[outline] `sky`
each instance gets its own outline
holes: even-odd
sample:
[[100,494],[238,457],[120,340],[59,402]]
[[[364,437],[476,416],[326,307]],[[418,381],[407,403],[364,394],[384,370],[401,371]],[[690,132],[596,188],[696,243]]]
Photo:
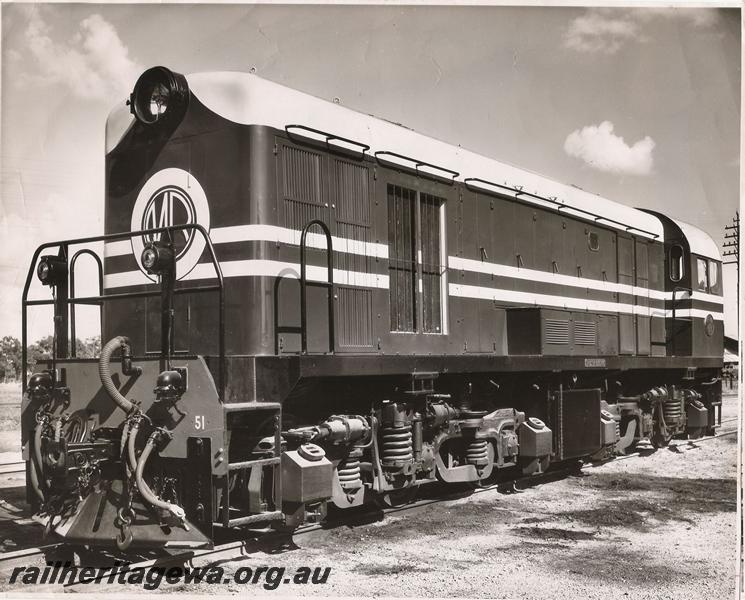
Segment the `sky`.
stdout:
[[[261,77],[406,125],[418,131],[627,204],[656,210],[701,227],[719,243],[739,204],[740,9],[645,8],[464,7],[217,5],[3,4],[2,9],[2,85],[0,119],[0,335],[20,335],[20,297],[32,251],[41,242],[103,233],[104,127],[107,113],[126,98],[141,71],[160,64],[182,73],[219,70],[255,71]],[[728,335],[735,335],[734,269],[725,269],[725,324]],[[30,340],[51,332],[50,316],[37,308],[30,321]],[[94,308],[80,308],[80,338],[99,333]],[[78,282],[94,272],[81,262]],[[94,288],[82,284],[77,293],[97,293]]]

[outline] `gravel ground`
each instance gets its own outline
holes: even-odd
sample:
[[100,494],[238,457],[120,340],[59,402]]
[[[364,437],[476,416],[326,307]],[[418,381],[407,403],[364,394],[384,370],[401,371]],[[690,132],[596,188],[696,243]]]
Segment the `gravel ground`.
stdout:
[[[675,442],[678,447],[659,450],[647,456],[612,462],[586,471],[583,476],[573,476],[508,495],[492,489],[390,515],[385,518],[297,535],[291,545],[255,549],[242,559],[220,563],[228,577],[241,567],[286,567],[286,578],[301,566],[333,568],[325,585],[280,585],[274,592],[259,585],[224,584],[161,585],[160,592],[344,596],[489,597],[545,600],[571,598],[604,599],[724,599],[734,597],[735,585],[737,438],[733,435],[697,443]],[[737,417],[737,398],[726,398],[723,419]],[[118,591],[143,592],[142,588],[127,586]],[[103,592],[99,586],[87,586],[82,591]]]

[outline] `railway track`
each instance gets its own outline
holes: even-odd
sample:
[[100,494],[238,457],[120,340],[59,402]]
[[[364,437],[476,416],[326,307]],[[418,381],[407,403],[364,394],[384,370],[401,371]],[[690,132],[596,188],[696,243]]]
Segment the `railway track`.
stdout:
[[0,476],[21,473],[25,472],[25,461],[20,461],[18,462],[14,462],[0,463]]
[[[248,530],[247,539],[233,540],[217,545],[211,549],[199,549],[179,550],[172,553],[144,559],[128,564],[128,569],[175,566],[202,567],[221,561],[235,560],[242,556],[247,556],[268,547],[278,547],[283,543],[319,530],[330,529],[349,523],[349,518],[331,522],[303,526],[294,531],[291,536],[268,528]],[[504,481],[481,487],[468,487],[449,493],[413,501],[402,506],[379,509],[373,514],[361,512],[356,515],[357,519],[373,516],[379,520],[387,515],[411,512],[436,504],[497,489],[506,493],[518,493],[526,489],[575,475],[614,462],[641,457],[655,450],[650,446],[641,447],[634,453],[616,457],[612,460],[554,469],[542,474]],[[13,567],[34,564],[42,566],[49,560],[55,560],[55,551],[62,549],[64,544],[57,543],[38,547],[23,549],[0,555],[0,573],[10,573]],[[738,434],[736,427],[713,435],[691,440],[680,440],[667,447],[691,447],[720,438]],[[736,417],[722,421],[722,425],[738,421]],[[64,584],[66,588],[76,588],[80,583]],[[10,465],[25,465],[21,463],[5,463],[0,468]],[[8,472],[0,470],[0,475]]]

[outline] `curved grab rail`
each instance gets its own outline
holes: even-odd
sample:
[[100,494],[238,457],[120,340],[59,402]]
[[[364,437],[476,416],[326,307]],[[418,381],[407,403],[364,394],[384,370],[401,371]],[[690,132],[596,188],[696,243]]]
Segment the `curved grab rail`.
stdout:
[[326,238],[327,246],[327,282],[314,282],[315,285],[328,288],[329,347],[331,353],[335,353],[334,316],[334,305],[333,256],[332,236],[328,227],[321,219],[315,219],[308,222],[302,231],[300,243],[300,251],[301,271],[300,276],[301,290],[301,354],[307,354],[307,284],[306,238],[311,227],[318,225],[322,230]]
[[[99,296],[103,295],[103,265],[99,256],[91,249],[84,248],[75,253],[70,261],[69,268],[69,274],[70,296],[73,300],[75,297],[75,265],[78,259],[82,255],[89,255],[96,261],[98,272]],[[76,342],[76,305],[72,303],[70,313],[70,331],[71,343],[70,354],[72,358],[76,358],[77,353]],[[102,329],[102,324],[103,302],[99,302],[99,317],[100,329]]]
[[[460,174],[459,172],[414,158],[390,151],[379,151],[375,152],[376,159],[380,162],[382,162],[380,156],[384,157],[388,156],[393,157],[410,162],[414,164],[414,170],[418,173],[437,177],[437,175],[424,171],[420,171],[420,167],[426,167],[440,171],[447,174],[450,178],[446,177],[442,177],[442,179],[446,179],[448,183],[453,184],[455,180]],[[399,164],[392,161],[384,161],[393,164]]]
[[[337,145],[333,145],[329,142],[337,141],[361,148],[360,154],[360,158],[363,158],[366,152],[370,150],[370,146],[341,136],[303,125],[297,124],[289,124],[285,126],[285,130],[289,137],[293,140],[293,135],[290,130],[293,129],[297,129],[326,137],[324,141],[328,150],[336,149],[349,150],[343,146]],[[321,141],[311,138],[307,138],[316,141]]]

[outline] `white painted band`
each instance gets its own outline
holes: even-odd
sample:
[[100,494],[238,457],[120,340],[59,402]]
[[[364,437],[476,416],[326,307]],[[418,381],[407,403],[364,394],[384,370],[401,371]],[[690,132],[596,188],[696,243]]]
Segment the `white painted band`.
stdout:
[[[457,284],[449,284],[449,296],[483,299],[516,303],[524,305],[554,307],[563,309],[632,314],[647,316],[672,316],[672,311],[663,311],[649,307],[581,298],[577,298]],[[299,278],[299,264],[267,260],[238,260],[221,262],[223,277],[235,277],[258,276]],[[389,276],[334,269],[334,280],[336,284],[372,288],[389,289]],[[138,285],[145,285],[152,283],[140,270],[121,273],[109,274],[105,276],[104,287],[108,289]],[[208,279],[216,277],[211,263],[200,263],[184,279],[189,280]],[[704,318],[710,313],[715,319],[723,320],[723,314],[694,309],[683,309],[675,311],[679,317],[694,316]],[[327,271],[324,267],[308,265],[307,270],[308,279],[312,281],[327,281]]]
[[[658,300],[673,301],[673,293],[619,283],[548,272],[457,257],[449,256],[448,261],[449,267],[453,269],[537,282],[591,289],[599,291],[628,294]],[[723,297],[694,290],[693,299],[723,305]],[[691,299],[691,294],[686,292],[675,293],[675,300]]]
[[[214,228],[209,233],[212,243],[216,245],[226,243],[255,241],[287,244],[299,246],[301,237],[301,231],[277,226],[261,224],[242,225]],[[333,251],[384,259],[388,259],[388,246],[384,244],[360,241],[336,236],[332,236]],[[105,243],[105,257],[110,257],[126,255],[132,252],[129,240],[124,240]],[[313,232],[309,232],[307,236],[307,245],[312,248],[321,249],[326,249],[326,239],[324,234]]]
[[[616,293],[620,293],[658,300],[673,300],[673,293],[624,284],[505,265],[452,256],[448,256],[448,265],[450,269],[460,270],[531,281]],[[251,224],[211,229],[210,236],[213,244],[218,244],[248,241],[258,241],[299,245],[301,235],[301,231],[270,225]],[[333,249],[339,252],[384,259],[388,259],[388,248],[386,244],[367,242],[332,236]],[[122,241],[108,242],[105,246],[105,257],[126,255],[132,252],[129,240]],[[308,245],[313,248],[325,249],[326,245],[325,235],[310,232],[307,238]],[[723,297],[697,291],[693,292],[693,299],[723,305]],[[676,300],[688,299],[692,296],[688,292],[676,293]],[[121,284],[117,287],[136,284]]]
[[[300,278],[300,265],[294,263],[257,259],[255,260],[245,260],[227,261],[220,263],[224,278],[233,277],[258,276]],[[382,275],[334,269],[334,280],[336,284],[362,287],[388,289],[389,285],[389,276]],[[152,284],[150,280],[138,270],[120,273],[106,274],[103,286],[107,289],[130,286]],[[211,263],[199,263],[183,280],[211,279],[216,277],[215,271]],[[327,268],[318,266],[307,265],[307,280],[319,282],[327,281]]]
[[[583,311],[634,314],[643,316],[672,317],[672,310],[654,309],[650,307],[603,301],[535,293],[450,283],[449,288],[450,296],[514,303],[539,307],[546,306],[569,310],[579,310]],[[680,309],[676,311],[676,317],[693,317],[704,318],[710,313],[715,320],[724,320],[724,313],[716,313],[698,309]]]

